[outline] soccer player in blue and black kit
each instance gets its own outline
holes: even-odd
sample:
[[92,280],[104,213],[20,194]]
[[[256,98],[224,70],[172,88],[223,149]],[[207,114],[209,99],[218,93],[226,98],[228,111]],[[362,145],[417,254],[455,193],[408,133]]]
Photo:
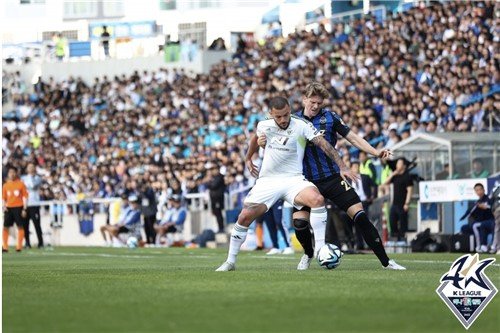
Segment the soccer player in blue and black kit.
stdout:
[[[322,195],[336,204],[340,209],[344,210],[359,228],[365,241],[375,253],[384,268],[399,270],[406,269],[389,259],[385,251],[378,232],[368,218],[367,213],[364,211],[359,197],[349,183],[341,175],[341,170],[336,163],[313,145],[307,144],[303,161],[303,172],[307,180],[315,184]],[[367,153],[386,160],[392,152],[385,149],[378,151],[367,142],[352,131],[335,112],[322,108],[323,101],[331,96],[328,91],[321,83],[313,82],[307,85],[302,100],[305,109],[294,115],[305,119],[312,123],[332,146],[336,146],[338,133],[347,139],[354,146]],[[314,250],[312,242],[312,236],[309,226],[309,209],[306,207],[299,211],[294,210],[294,224],[297,238],[303,247],[305,252],[297,268],[301,270],[308,269],[314,254]],[[311,225],[314,231],[317,251],[324,243],[327,215],[325,206],[311,210]],[[262,145],[260,137],[257,144]]]

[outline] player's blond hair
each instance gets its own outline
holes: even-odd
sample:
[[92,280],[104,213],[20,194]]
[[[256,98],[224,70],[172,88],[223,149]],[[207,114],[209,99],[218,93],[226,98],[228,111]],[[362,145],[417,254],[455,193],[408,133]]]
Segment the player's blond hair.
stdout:
[[307,98],[317,96],[323,99],[329,98],[330,94],[328,90],[327,90],[325,86],[318,82],[313,81],[307,85],[304,92],[304,96]]

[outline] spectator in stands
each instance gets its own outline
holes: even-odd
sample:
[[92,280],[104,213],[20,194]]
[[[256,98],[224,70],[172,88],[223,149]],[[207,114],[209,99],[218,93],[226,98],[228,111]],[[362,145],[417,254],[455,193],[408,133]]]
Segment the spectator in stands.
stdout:
[[150,186],[149,179],[150,174],[146,173],[143,178],[141,186],[140,196],[141,202],[141,209],[144,220],[144,229],[146,237],[146,243],[150,244],[154,244],[156,236],[154,225],[156,221],[157,207],[156,197],[154,189]]
[[458,179],[459,177],[458,173],[454,172],[453,175],[450,175],[450,172],[449,163],[445,163],[443,169],[440,173],[436,175],[436,180],[441,180]]
[[31,248],[29,225],[32,220],[35,227],[38,241],[38,248],[41,249],[44,245],[40,217],[40,191],[42,182],[42,178],[36,174],[35,163],[29,163],[27,167],[27,174],[22,176],[21,179],[26,186],[27,190],[29,194],[27,211],[27,215],[25,221],[25,248]]
[[495,226],[495,221],[489,203],[490,200],[486,194],[484,187],[481,183],[474,184],[474,190],[479,198],[473,206],[468,209],[460,219],[463,220],[466,218],[471,217],[470,221],[471,222],[461,227],[461,232],[464,234],[474,234],[476,241],[476,252],[484,253],[488,252],[487,241],[488,234],[493,233]]
[[[119,234],[122,233],[129,233],[135,236],[140,236],[140,230],[141,220],[140,216],[141,214],[139,198],[135,195],[130,195],[128,198],[128,202],[130,206],[127,210],[123,205],[123,212],[120,216],[119,221],[114,225],[107,225],[105,229],[109,232],[111,238],[110,242],[113,242],[113,246],[121,247],[125,245],[124,241],[120,239]],[[105,233],[101,227],[101,232],[106,242]],[[126,203],[124,201],[124,206]],[[109,243],[106,244],[110,245]]]
[[485,168],[484,170],[483,162],[481,159],[477,158],[476,157],[473,161],[471,174],[471,178],[487,178],[489,175],[489,170],[488,172]]
[[156,233],[156,245],[162,244],[162,239],[167,233],[171,233],[182,232],[183,226],[185,221],[187,217],[187,213],[186,209],[182,204],[182,199],[180,195],[174,193],[169,200],[167,210],[160,222],[154,225]]
[[[372,184],[376,186],[378,179],[375,167],[373,164],[372,160],[368,158],[367,154],[363,151],[359,151],[359,161],[360,162],[356,161],[356,166],[357,172],[358,170],[361,175],[366,175],[370,180]],[[376,189],[372,193],[376,194],[377,193]]]
[[[40,78],[33,94],[27,94],[29,85],[16,73],[6,73],[7,93],[14,106],[4,108],[2,137],[3,165],[24,169],[28,161],[34,161],[45,183],[50,180],[50,189],[42,194],[50,197],[60,188],[65,197],[81,192],[92,195],[96,181],[99,185],[99,193],[107,193],[104,177],[108,178],[113,193],[126,187],[131,193],[137,190],[127,185],[138,171],[150,171],[158,183],[166,184],[167,188],[157,187],[154,191],[183,191],[204,191],[204,164],[214,159],[229,176],[242,164],[241,156],[247,148],[242,143],[267,111],[266,101],[280,90],[288,91],[291,105],[300,105],[301,92],[310,80],[320,80],[334,96],[328,103],[355,132],[371,137],[380,131],[391,146],[399,141],[398,134],[410,123],[410,135],[420,132],[479,131],[500,126],[498,93],[463,106],[473,97],[499,86],[500,74],[494,50],[499,37],[494,22],[476,2],[450,2],[445,4],[433,3],[424,9],[416,8],[380,23],[363,18],[332,25],[332,31],[321,25],[316,32],[295,31],[286,38],[271,35],[261,43],[246,47],[245,55],[230,62],[215,64],[208,74],[195,74],[182,70],[163,69],[109,78],[102,76],[91,82],[69,77],[56,82],[53,78]],[[339,141],[339,149],[346,152],[350,143]],[[492,3],[495,12],[500,4]]]
[[226,50],[225,41],[220,37],[213,41],[209,48],[209,50],[218,51],[224,51]]
[[354,160],[351,164],[351,168],[353,171],[353,173],[360,175],[360,179],[356,182],[352,182],[352,186],[360,197],[363,207],[364,211],[367,213],[370,205],[376,197],[377,189],[376,183],[374,181],[369,175],[361,173],[360,170],[360,162]]
[[[128,214],[131,207],[129,202],[127,193],[123,192],[121,195],[121,200],[119,203],[119,209],[114,209],[112,213],[117,216],[116,224],[108,224],[101,226],[100,231],[107,246],[111,246],[115,229],[117,229],[120,222],[123,221]],[[108,233],[109,241],[106,236],[106,232]]]
[[391,230],[391,237],[397,238],[397,241],[406,241],[405,234],[408,229],[408,215],[413,187],[413,181],[407,170],[407,159],[401,158],[397,160],[396,168],[385,182],[386,185],[391,184],[393,185],[393,199],[390,211],[389,218]]
[[8,85],[8,78],[7,74],[5,70],[2,70],[2,104],[3,104],[7,103],[8,99],[8,93],[7,95],[8,89],[7,90]]
[[236,55],[239,57],[245,53],[246,47],[246,43],[244,39],[243,38],[243,34],[239,33],[238,36],[237,44],[236,49]]
[[63,33],[59,33],[58,32],[57,37],[55,40],[55,52],[56,58],[60,61],[62,61],[64,58],[66,54],[67,42],[66,38],[61,34]]
[[224,178],[220,173],[218,164],[211,166],[210,174],[207,185],[209,192],[211,203],[211,209],[214,216],[216,217],[218,226],[218,233],[225,233],[224,226],[223,212],[224,208],[224,193],[226,188]]
[[102,28],[101,38],[101,42],[103,47],[105,58],[108,58],[109,56],[109,47],[110,35],[108,31],[107,30],[107,26],[103,25]]
[[500,182],[497,180],[495,189],[493,189],[490,201],[491,208],[494,215],[495,222],[495,226],[493,242],[490,253],[500,254]]

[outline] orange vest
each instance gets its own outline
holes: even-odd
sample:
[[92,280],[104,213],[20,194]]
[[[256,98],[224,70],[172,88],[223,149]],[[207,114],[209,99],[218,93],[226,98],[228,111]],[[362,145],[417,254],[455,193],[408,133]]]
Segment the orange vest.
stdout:
[[8,208],[23,207],[23,197],[28,198],[28,193],[25,185],[19,178],[14,181],[8,181],[3,185],[2,198],[6,203],[6,207]]

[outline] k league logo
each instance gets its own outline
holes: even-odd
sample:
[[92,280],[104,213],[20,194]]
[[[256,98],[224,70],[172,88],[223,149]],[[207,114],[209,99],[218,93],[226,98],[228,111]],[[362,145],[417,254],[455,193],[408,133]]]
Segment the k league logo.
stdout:
[[483,272],[487,266],[495,262],[496,258],[491,258],[479,260],[478,254],[471,255],[467,254],[457,259],[452,265],[449,271],[442,276],[440,280],[441,284],[436,291],[441,298],[455,315],[467,330],[497,293],[497,289]]

